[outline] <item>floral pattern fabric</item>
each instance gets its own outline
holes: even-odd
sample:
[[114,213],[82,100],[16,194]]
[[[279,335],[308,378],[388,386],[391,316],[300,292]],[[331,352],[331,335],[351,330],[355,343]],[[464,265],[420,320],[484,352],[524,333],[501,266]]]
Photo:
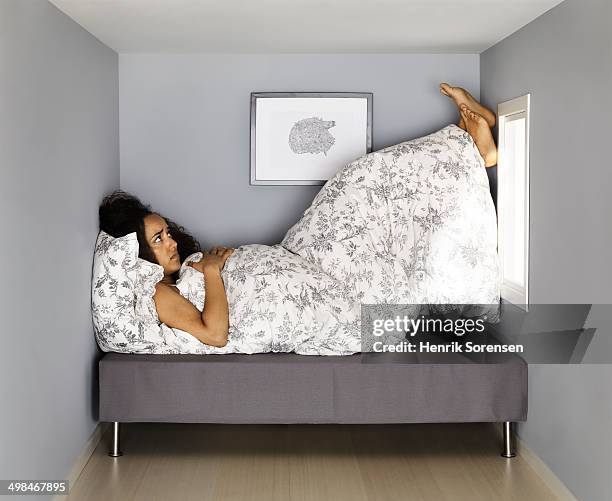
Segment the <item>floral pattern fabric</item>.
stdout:
[[119,238],[115,238],[100,230],[95,246],[92,276],[92,317],[95,336],[98,344],[103,351],[112,351],[124,353],[153,353],[174,352],[166,347],[162,332],[153,319],[158,319],[152,297],[155,291],[155,284],[163,278],[163,267],[138,258],[138,242],[135,232]]
[[[158,331],[158,347],[146,347],[156,353],[233,353],[288,352],[317,355],[344,355],[361,351],[361,304],[411,303],[416,304],[487,304],[495,311],[499,301],[499,276],[496,217],[483,160],[470,136],[457,126],[451,125],[431,135],[399,144],[364,156],[347,165],[325,184],[303,215],[277,246],[245,245],[237,248],[227,261],[222,273],[229,305],[230,327],[227,345],[221,349],[205,345],[190,334],[159,323],[152,297],[159,275],[142,272],[136,289],[136,317],[146,331]],[[181,294],[202,311],[205,298],[204,275],[186,264],[201,259],[201,253],[195,253],[183,263],[177,285]]]

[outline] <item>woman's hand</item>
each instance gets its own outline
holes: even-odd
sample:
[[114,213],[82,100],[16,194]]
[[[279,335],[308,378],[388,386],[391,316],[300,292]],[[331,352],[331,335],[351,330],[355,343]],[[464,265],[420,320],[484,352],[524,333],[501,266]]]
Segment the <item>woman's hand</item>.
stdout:
[[225,347],[228,341],[229,329],[229,309],[221,271],[228,257],[233,253],[234,249],[222,247],[215,247],[197,263],[187,263],[204,274],[206,291],[203,310],[201,312],[190,302],[182,296],[173,292],[169,286],[160,282],[156,286],[154,298],[160,321],[170,327],[179,329],[189,333],[203,343],[215,347]]
[[222,271],[226,261],[229,257],[234,252],[234,248],[228,248],[221,246],[215,246],[208,253],[204,254],[202,259],[196,263],[189,263],[193,268],[203,273],[206,267],[215,267],[219,272]]

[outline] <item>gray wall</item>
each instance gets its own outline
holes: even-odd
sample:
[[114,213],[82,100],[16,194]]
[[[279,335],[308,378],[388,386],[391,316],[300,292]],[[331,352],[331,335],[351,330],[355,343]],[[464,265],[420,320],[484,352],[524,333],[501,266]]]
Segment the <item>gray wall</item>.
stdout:
[[121,54],[119,58],[120,92],[121,188],[136,194],[158,211],[186,226],[206,246],[214,244],[277,243],[312,201],[321,186],[249,186],[249,159],[250,93],[268,91],[342,91],[373,92],[373,145],[376,149],[428,133],[457,119],[454,107],[438,90],[438,83],[445,80],[468,88],[477,96],[479,92],[479,55],[203,55]]
[[2,347],[0,351],[0,471],[2,478],[64,479],[97,423],[94,374],[97,349],[93,335],[90,308],[90,285],[93,247],[97,233],[97,207],[103,194],[119,186],[118,101],[118,56],[45,0],[3,0],[0,4],[0,212],[2,216],[2,243],[0,247],[3,281],[0,297],[2,324]]
[[[469,88],[489,106],[527,92],[532,92],[532,174],[531,280],[533,302],[611,302],[610,231],[607,219],[612,212],[611,173],[603,147],[612,110],[611,36],[604,30],[612,15],[606,0],[569,0],[486,52],[476,55],[124,55],[119,58],[111,51],[44,0],[3,0],[0,6],[0,152],[1,167],[0,209],[5,216],[2,255],[6,286],[0,296],[5,335],[0,357],[1,438],[0,469],[3,477],[64,478],[96,424],[95,365],[97,350],[92,333],[89,299],[92,248],[97,232],[97,207],[102,195],[121,185],[186,226],[206,244],[276,243],[309,203],[320,187],[249,187],[249,95],[251,91],[374,91],[374,149],[431,131],[456,119],[452,105],[437,93],[436,84],[444,79]],[[612,489],[612,440],[608,429],[612,414],[609,366],[531,366],[529,421],[519,429],[522,437],[581,500],[607,500]],[[119,99],[121,103],[121,176],[119,180]]]
[[[530,92],[532,99],[531,122],[530,275],[531,303],[612,303],[612,267],[610,261],[612,234],[609,218],[612,213],[612,171],[606,146],[610,141],[610,119],[612,115],[612,32],[610,28],[612,5],[608,0],[567,0],[498,44],[481,54],[481,94],[484,104],[494,108],[500,102]],[[534,365],[530,367],[529,418],[519,429],[521,437],[581,500],[609,500],[612,492],[612,436],[609,430],[612,422],[612,369],[609,365],[557,366]],[[610,308],[596,308],[588,324],[606,327],[587,354],[588,361],[612,361]]]

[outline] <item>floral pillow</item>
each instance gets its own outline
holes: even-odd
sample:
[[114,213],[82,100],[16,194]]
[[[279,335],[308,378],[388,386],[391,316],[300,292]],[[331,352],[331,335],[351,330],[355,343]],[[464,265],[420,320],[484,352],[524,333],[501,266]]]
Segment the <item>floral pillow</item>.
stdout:
[[95,335],[98,344],[102,350],[124,353],[149,353],[162,351],[165,344],[160,325],[140,322],[136,314],[136,308],[143,295],[152,295],[156,284],[163,278],[163,268],[138,257],[139,246],[135,231],[117,239],[100,230],[95,247],[92,277],[92,315]]

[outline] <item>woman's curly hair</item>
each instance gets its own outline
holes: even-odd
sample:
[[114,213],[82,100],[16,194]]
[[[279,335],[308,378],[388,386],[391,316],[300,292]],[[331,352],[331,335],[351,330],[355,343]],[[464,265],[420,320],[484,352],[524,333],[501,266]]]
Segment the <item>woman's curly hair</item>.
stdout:
[[[149,205],[145,205],[136,197],[122,190],[117,190],[104,198],[99,208],[99,225],[101,230],[116,238],[124,236],[132,232],[136,232],[139,248],[139,257],[153,263],[158,264],[145,236],[144,217],[154,213]],[[160,214],[166,221],[173,239],[177,242],[178,250],[181,262],[190,255],[201,250],[200,243],[181,226]]]

